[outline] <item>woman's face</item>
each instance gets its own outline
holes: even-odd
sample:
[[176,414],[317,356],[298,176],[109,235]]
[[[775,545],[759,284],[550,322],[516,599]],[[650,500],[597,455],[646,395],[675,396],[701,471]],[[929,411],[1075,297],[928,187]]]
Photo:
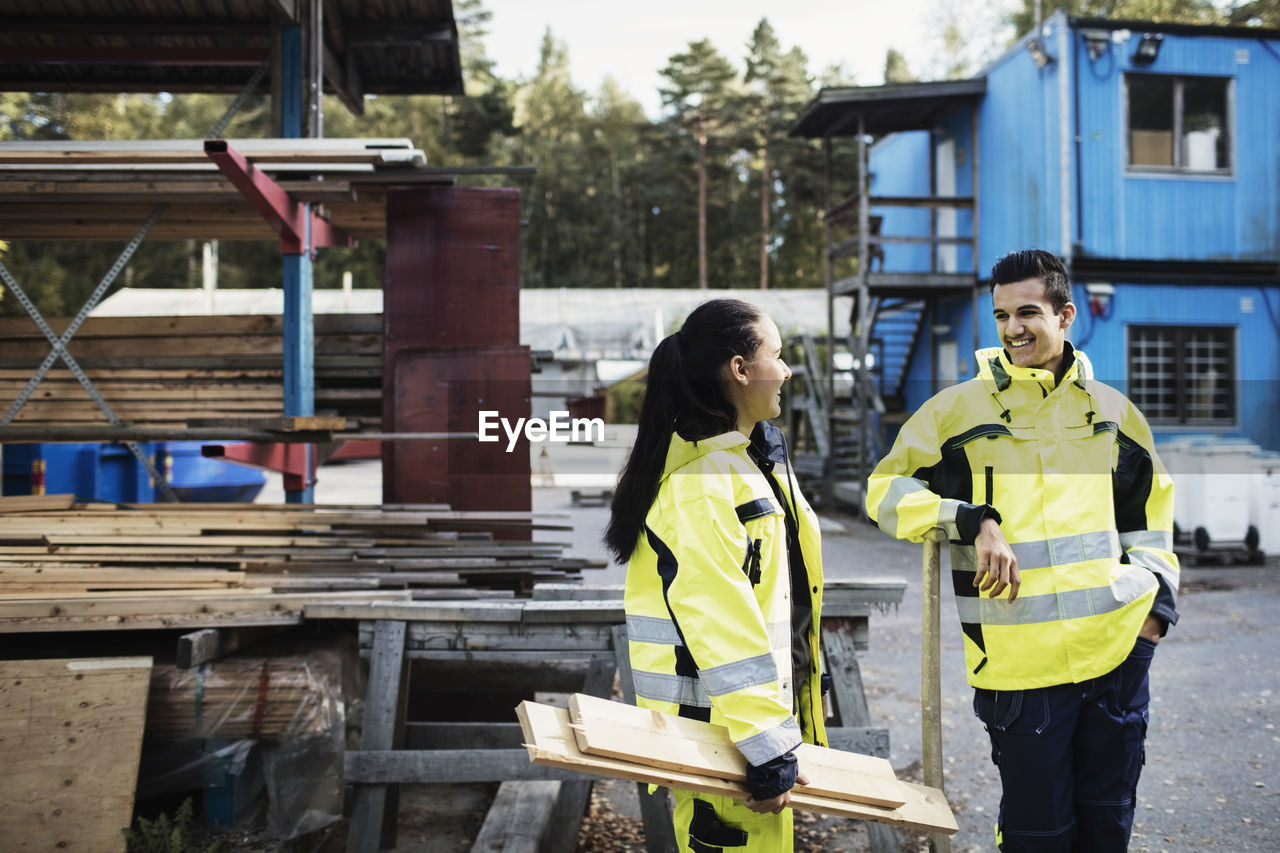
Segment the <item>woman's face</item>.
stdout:
[[782,344],[778,328],[771,319],[764,317],[759,320],[756,327],[760,343],[750,359],[733,359],[730,363],[730,392],[737,411],[739,429],[747,435],[757,422],[778,417],[782,412],[781,387],[792,374],[782,357]]

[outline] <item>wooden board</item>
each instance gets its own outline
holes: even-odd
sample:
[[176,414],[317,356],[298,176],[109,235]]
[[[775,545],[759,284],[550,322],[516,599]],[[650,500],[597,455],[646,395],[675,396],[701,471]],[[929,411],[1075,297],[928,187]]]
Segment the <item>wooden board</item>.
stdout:
[[[741,783],[711,776],[656,767],[637,761],[584,754],[577,746],[568,711],[525,700],[516,708],[531,761],[537,764],[680,789],[697,791],[744,800],[750,795]],[[940,790],[903,782],[903,789],[911,798],[895,810],[794,791],[790,802],[793,809],[873,821],[928,832],[954,834],[958,828],[950,807]]]
[[49,494],[45,495],[29,495],[0,497],[0,513],[60,510],[70,509],[75,499],[74,494]]
[[[639,757],[641,761],[658,767],[699,772],[744,782],[747,764],[724,727],[581,694],[571,696],[569,710],[577,744],[584,753],[625,759]],[[890,808],[905,805],[907,798],[886,759],[835,750],[803,743],[796,750],[801,770],[810,781],[796,791]]]
[[89,851],[103,853],[126,850],[121,830],[131,824],[151,665],[151,658],[113,658],[103,659],[0,662],[0,789],[5,808],[0,811],[0,834],[6,849]]

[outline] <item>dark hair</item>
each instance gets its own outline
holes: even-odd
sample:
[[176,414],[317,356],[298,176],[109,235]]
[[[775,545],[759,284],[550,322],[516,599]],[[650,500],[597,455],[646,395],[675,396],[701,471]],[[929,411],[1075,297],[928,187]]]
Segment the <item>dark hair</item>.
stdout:
[[606,546],[618,560],[625,563],[634,549],[650,507],[655,500],[673,431],[688,441],[696,441],[731,431],[737,427],[737,411],[723,388],[721,370],[735,355],[750,359],[762,342],[758,324],[765,315],[756,307],[736,299],[716,299],[701,304],[690,313],[680,330],[659,342],[650,359],[635,443],[617,484],[611,506],[611,517],[604,536]]
[[1043,281],[1046,295],[1052,306],[1055,314],[1060,313],[1063,307],[1071,301],[1071,287],[1062,261],[1052,253],[1037,249],[1027,249],[1008,253],[995,262],[991,271],[991,291],[997,285],[1014,283],[1036,277]]

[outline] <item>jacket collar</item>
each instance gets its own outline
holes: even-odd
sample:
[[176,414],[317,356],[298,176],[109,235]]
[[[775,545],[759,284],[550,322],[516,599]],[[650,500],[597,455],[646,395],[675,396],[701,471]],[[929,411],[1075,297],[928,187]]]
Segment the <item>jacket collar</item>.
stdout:
[[1008,390],[1015,382],[1035,382],[1049,392],[1058,384],[1072,383],[1086,391],[1086,381],[1094,378],[1091,363],[1083,352],[1076,350],[1070,342],[1064,342],[1064,359],[1068,365],[1061,383],[1057,383],[1053,371],[1036,368],[1024,368],[1013,364],[1007,351],[1000,347],[990,347],[975,351],[975,360],[979,368],[978,376],[1000,392]]
[[781,429],[763,420],[756,425],[750,438],[735,430],[693,442],[681,438],[677,432],[672,434],[662,476],[664,480],[678,469],[700,457],[717,451],[748,446],[774,462],[781,463],[786,461],[785,441]]

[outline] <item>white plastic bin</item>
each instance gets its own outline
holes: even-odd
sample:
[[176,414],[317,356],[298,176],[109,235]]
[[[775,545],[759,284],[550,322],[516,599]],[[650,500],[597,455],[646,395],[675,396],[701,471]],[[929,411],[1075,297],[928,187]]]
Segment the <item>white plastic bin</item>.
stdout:
[[1272,451],[1265,451],[1254,455],[1253,459],[1256,469],[1256,475],[1252,478],[1253,492],[1251,497],[1250,522],[1259,532],[1259,549],[1266,553],[1273,554],[1280,552],[1280,453]]
[[1251,522],[1251,502],[1256,489],[1253,481],[1261,476],[1253,458],[1261,450],[1257,444],[1246,438],[1228,438],[1213,436],[1188,436],[1162,443],[1157,449],[1175,483],[1175,522],[1199,548],[1207,536],[1208,546],[1228,544],[1235,545],[1246,540]]

